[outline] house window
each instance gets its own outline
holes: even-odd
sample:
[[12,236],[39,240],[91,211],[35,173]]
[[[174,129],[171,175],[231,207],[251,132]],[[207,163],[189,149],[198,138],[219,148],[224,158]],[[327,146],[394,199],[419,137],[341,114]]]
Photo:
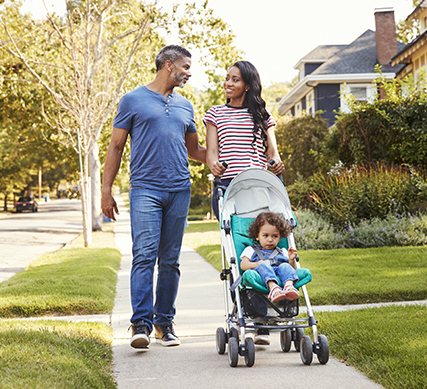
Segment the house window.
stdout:
[[341,87],[340,106],[342,112],[349,113],[350,109],[348,104],[348,100],[351,94],[355,99],[361,103],[372,102],[375,97],[376,91],[375,87],[371,84],[342,84]]
[[363,102],[363,103],[367,101],[367,88],[365,87],[352,87],[351,85],[350,90],[350,94],[352,94],[354,96],[357,101]]
[[295,105],[295,116],[298,117],[302,115],[302,106],[301,102],[300,102]]
[[315,111],[314,102],[314,91],[311,91],[306,97],[306,108],[307,114],[312,115],[314,115]]

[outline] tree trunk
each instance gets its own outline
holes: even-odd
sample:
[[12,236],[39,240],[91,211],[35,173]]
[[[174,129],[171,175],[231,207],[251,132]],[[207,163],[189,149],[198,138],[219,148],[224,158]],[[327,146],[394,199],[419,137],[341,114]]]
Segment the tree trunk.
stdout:
[[88,157],[85,152],[84,159],[84,163],[83,174],[81,171],[79,174],[79,178],[81,194],[83,224],[84,247],[88,247],[91,245],[92,241],[91,204],[90,206],[91,200],[90,189],[88,173]]
[[4,192],[4,211],[8,211],[7,202],[7,194],[8,196],[7,192]]
[[91,206],[92,228],[93,231],[98,231],[102,230],[101,207],[101,166],[99,158],[99,147],[97,142],[94,142],[93,146],[89,154],[89,161],[91,188]]

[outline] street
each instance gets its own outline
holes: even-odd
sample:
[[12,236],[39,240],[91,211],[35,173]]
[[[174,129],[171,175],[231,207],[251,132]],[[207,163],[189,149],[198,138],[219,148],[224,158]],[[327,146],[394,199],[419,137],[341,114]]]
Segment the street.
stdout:
[[39,257],[46,252],[56,251],[72,240],[82,232],[82,224],[81,205],[80,200],[57,199],[47,202],[42,201],[38,202],[38,213],[27,212],[10,214],[0,219],[0,283],[12,277],[16,273],[25,269],[31,262]]

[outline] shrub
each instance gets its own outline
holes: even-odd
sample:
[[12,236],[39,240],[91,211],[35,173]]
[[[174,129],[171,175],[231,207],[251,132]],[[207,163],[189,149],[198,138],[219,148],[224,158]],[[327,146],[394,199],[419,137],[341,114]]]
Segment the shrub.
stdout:
[[314,175],[313,180],[315,184],[311,193],[311,198],[316,210],[336,226],[343,228],[360,223],[361,221],[376,218],[384,219],[388,214],[403,215],[415,213],[426,209],[427,199],[425,187],[425,172],[419,172],[399,166],[388,167],[382,163],[371,166],[356,167],[349,170],[342,170],[334,174],[325,175],[320,173]]
[[366,163],[382,162],[390,164],[403,164],[427,166],[427,106],[426,81],[423,76],[417,83],[410,77],[400,80],[386,80],[381,76],[376,82],[382,91],[382,98],[377,97],[374,102],[361,104],[353,99],[349,101],[351,112],[347,113],[340,112],[334,128],[322,144],[323,156],[331,162],[339,160],[349,167],[354,164],[359,165]]
[[319,249],[360,248],[395,246],[414,246],[427,245],[427,215],[397,217],[394,215],[388,215],[385,219],[375,218],[371,220],[364,220],[356,226],[350,226],[345,230],[336,231],[333,226],[326,219],[310,210],[301,210],[295,212],[298,223],[297,227],[294,231],[294,236],[298,249],[314,250]]

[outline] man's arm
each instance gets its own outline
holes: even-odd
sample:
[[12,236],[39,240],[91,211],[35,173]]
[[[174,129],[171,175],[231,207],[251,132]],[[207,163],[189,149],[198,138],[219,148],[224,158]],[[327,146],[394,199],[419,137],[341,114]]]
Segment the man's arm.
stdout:
[[128,130],[113,127],[112,135],[108,149],[104,168],[101,203],[101,208],[104,215],[113,220],[115,220],[115,213],[119,214],[117,204],[112,195],[112,188],[115,178],[120,167],[123,151],[127,140]]
[[199,162],[206,164],[206,148],[203,146],[199,144],[197,132],[193,132],[191,133],[186,133],[185,136],[185,145],[187,149],[188,155],[190,158]]

